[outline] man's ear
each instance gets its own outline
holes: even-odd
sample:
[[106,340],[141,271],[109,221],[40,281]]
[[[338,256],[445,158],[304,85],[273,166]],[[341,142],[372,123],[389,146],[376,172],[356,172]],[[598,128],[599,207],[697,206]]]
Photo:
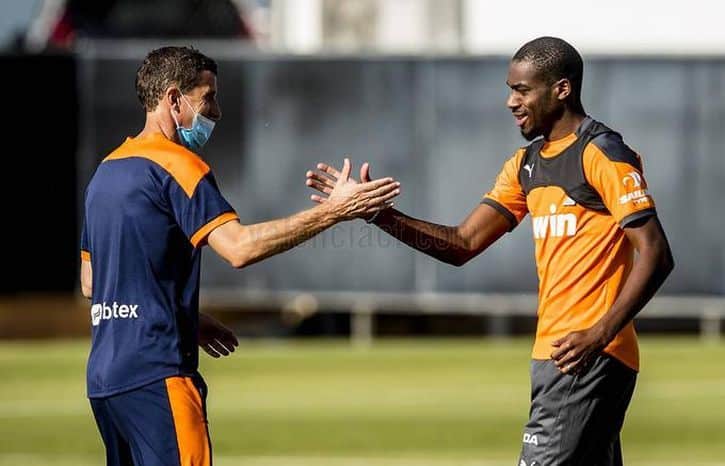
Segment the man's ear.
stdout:
[[554,92],[554,96],[555,96],[557,100],[562,101],[566,100],[571,94],[572,90],[571,82],[567,79],[563,78],[554,83],[553,88]]
[[181,94],[178,88],[174,87],[170,87],[166,89],[163,99],[172,111],[178,114],[181,113]]

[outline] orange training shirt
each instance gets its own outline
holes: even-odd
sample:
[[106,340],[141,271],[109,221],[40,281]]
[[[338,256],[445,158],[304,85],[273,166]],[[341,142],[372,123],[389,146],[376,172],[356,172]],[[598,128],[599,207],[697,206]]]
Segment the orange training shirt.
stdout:
[[[537,150],[525,159],[527,148],[519,149],[504,165],[492,189],[484,198],[484,202],[496,208],[512,221],[512,227],[523,219],[527,213],[531,213],[539,287],[538,322],[532,358],[542,360],[551,359],[552,342],[574,331],[590,328],[608,311],[618,296],[632,268],[634,251],[622,228],[634,221],[655,214],[653,198],[648,194],[639,156],[626,146],[620,136],[588,117],[577,131],[559,140],[535,143]],[[638,371],[639,361],[637,340],[633,324],[629,322],[604,351]],[[596,125],[608,131],[591,138],[578,152],[570,150],[587,130]],[[559,157],[572,158],[564,169]],[[571,181],[580,176],[580,182]]]

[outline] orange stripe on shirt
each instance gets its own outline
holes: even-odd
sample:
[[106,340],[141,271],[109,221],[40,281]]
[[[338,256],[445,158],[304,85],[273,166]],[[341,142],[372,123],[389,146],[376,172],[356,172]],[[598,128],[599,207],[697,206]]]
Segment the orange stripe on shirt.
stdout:
[[189,377],[172,377],[165,380],[176,433],[180,460],[180,466],[211,466],[211,449],[201,395]]
[[90,252],[83,250],[81,250],[80,253],[81,260],[89,262],[91,261],[91,256]]
[[134,157],[144,158],[157,164],[166,170],[176,181],[181,187],[189,198],[192,196],[199,182],[210,170],[209,166],[198,156],[192,152],[168,139],[159,132],[142,138],[127,138],[125,142],[104,159],[104,161],[124,159]]
[[237,214],[233,212],[228,212],[220,215],[210,221],[193,234],[190,240],[193,246],[196,247],[200,245],[214,229],[223,224],[233,220],[239,220]]

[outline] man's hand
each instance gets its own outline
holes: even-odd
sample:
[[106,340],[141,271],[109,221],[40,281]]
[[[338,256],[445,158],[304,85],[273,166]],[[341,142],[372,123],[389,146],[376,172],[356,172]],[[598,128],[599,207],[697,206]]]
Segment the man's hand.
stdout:
[[235,350],[239,343],[233,332],[217,320],[210,316],[200,313],[199,316],[199,345],[206,353],[215,358],[222,356],[227,356]]
[[[306,185],[320,192],[329,196],[332,192],[341,174],[339,170],[323,162],[317,164],[317,171],[311,170],[306,173],[307,180]],[[369,162],[362,163],[360,171],[360,179],[363,183],[371,181],[369,169]],[[314,194],[310,196],[312,200],[318,203],[324,203],[328,198]],[[354,183],[359,183],[355,178],[349,177],[349,182]]]
[[571,332],[564,337],[553,342],[552,345],[555,348],[551,356],[556,365],[562,373],[577,373],[585,370],[592,357],[597,355],[605,348],[609,341],[597,325],[589,329]]
[[318,203],[336,202],[348,208],[348,217],[369,217],[376,212],[391,207],[393,198],[400,194],[400,183],[395,181],[391,178],[387,178],[371,181],[369,171],[369,164],[365,163],[360,167],[360,182],[350,176],[351,168],[350,161],[346,158],[341,172],[324,162],[317,165],[318,171],[309,171],[305,174],[307,178],[306,185],[328,196],[322,196],[315,194],[311,196],[312,200]]

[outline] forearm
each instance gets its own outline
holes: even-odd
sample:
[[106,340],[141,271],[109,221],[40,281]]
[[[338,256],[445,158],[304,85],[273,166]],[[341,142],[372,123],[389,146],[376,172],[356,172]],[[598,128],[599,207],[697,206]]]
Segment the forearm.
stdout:
[[232,264],[236,267],[243,267],[288,250],[300,244],[336,224],[341,219],[327,206],[322,204],[312,208],[298,213],[286,218],[245,226],[237,240],[238,261]]
[[639,256],[635,263],[631,272],[624,285],[620,294],[610,309],[600,320],[596,325],[604,340],[608,343],[635,317],[654,295],[661,286],[673,268],[673,262],[671,254],[668,248],[652,247],[639,252]]
[[402,242],[415,249],[439,260],[454,265],[460,265],[470,258],[470,246],[464,238],[459,234],[459,227],[440,225],[412,218],[394,209],[386,209],[373,222],[384,231]]

